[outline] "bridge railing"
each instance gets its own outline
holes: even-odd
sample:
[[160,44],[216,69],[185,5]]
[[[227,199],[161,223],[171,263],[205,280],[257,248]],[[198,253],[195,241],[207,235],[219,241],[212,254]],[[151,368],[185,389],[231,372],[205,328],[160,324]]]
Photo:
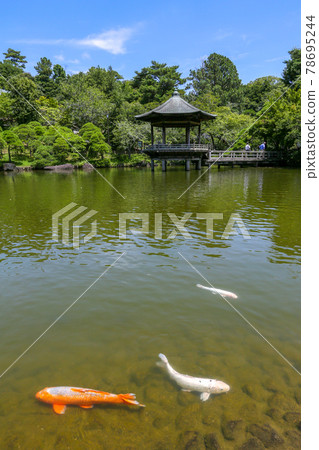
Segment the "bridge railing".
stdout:
[[203,151],[207,151],[211,148],[209,144],[199,144],[191,143],[193,144],[188,144],[184,143],[186,144],[154,144],[146,147],[145,150],[170,151],[174,151],[174,150],[178,151],[182,150]]
[[225,160],[240,160],[244,161],[251,160],[278,159],[280,158],[280,153],[273,151],[260,150],[252,151],[238,150],[234,151],[230,151],[210,150],[208,156],[210,160],[214,159],[218,159],[222,161]]

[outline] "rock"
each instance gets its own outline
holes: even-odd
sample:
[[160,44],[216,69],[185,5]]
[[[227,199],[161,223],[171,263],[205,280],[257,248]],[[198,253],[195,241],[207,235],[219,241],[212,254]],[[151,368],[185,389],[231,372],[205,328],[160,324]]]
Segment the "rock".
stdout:
[[279,391],[280,389],[278,385],[272,380],[274,379],[268,379],[263,383],[263,387],[267,390],[275,393]]
[[176,418],[175,423],[177,428],[183,429],[188,428],[188,429],[192,429],[196,428],[197,423],[201,425],[201,409],[200,405],[197,403],[185,407],[178,415]]
[[159,416],[154,419],[153,424],[154,427],[160,429],[170,424],[170,418],[167,416]]
[[265,400],[266,396],[264,390],[258,385],[253,385],[247,384],[242,387],[242,391],[245,393],[253,399],[258,401],[262,401]]
[[270,397],[268,401],[269,406],[272,408],[276,408],[281,409],[285,411],[290,410],[290,411],[296,409],[296,405],[295,401],[291,398],[285,396],[285,395],[281,393],[277,393]]
[[290,448],[295,449],[299,449],[301,446],[301,433],[296,430],[290,430],[285,433],[285,436],[288,442],[291,446]]
[[206,450],[205,442],[203,436],[197,431],[185,431],[181,436],[180,440],[180,444],[178,448],[186,450]]
[[272,408],[267,411],[266,410],[266,415],[267,415],[273,419],[275,421],[277,421],[281,419],[282,417],[282,413],[279,409],[275,408]]
[[225,439],[230,440],[238,440],[239,436],[242,434],[244,426],[244,422],[241,420],[233,420],[226,422],[222,423],[222,431],[225,438]]
[[240,450],[260,450],[265,449],[265,447],[260,440],[254,437],[253,437],[243,444],[239,449]]
[[207,450],[218,450],[222,447],[220,447],[216,437],[214,433],[210,433],[206,435],[205,435],[204,439],[205,445]]
[[287,412],[284,416],[285,421],[292,425],[294,425],[298,427],[300,430],[301,426],[301,414],[298,412]]
[[251,402],[249,403],[247,403],[242,406],[239,411],[239,417],[241,417],[243,419],[249,421],[247,422],[255,421],[257,416],[259,415],[257,407],[255,403]]
[[87,171],[94,170],[94,166],[92,164],[88,163],[84,163],[82,167],[82,169]]
[[248,430],[252,435],[260,440],[266,448],[270,448],[279,446],[283,444],[284,442],[283,438],[269,425],[267,424],[262,425],[254,424],[250,426],[249,425]]
[[4,163],[3,166],[3,170],[6,171],[13,171],[17,170],[17,168],[15,164],[11,163]]
[[67,171],[72,170],[74,169],[74,165],[67,163],[67,164],[51,166],[48,166],[44,167],[44,170],[63,171]]

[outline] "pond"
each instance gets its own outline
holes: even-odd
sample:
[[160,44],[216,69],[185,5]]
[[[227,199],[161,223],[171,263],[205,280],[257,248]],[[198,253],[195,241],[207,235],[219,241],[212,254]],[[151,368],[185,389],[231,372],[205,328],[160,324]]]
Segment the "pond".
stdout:
[[[0,174],[0,225],[1,240],[0,261],[1,295],[0,412],[0,448],[90,449],[259,448],[298,448],[300,436],[300,224],[300,170],[284,168],[213,169],[197,180],[199,171],[185,172],[182,167],[169,167],[166,173],[145,169],[99,169],[100,173],[79,171],[68,173],[31,172]],[[122,406],[98,406],[87,410],[74,406],[68,407],[64,415],[55,415],[51,406],[35,400],[35,393],[46,386],[77,386],[102,390],[113,393],[134,393],[145,408]],[[165,354],[173,367],[184,374],[221,380],[230,385],[230,391],[201,402],[198,393],[183,392],[157,364],[159,352]],[[74,248],[70,228],[70,245],[63,245],[60,220],[58,243],[52,235],[52,215],[73,202],[97,213],[80,226],[80,247]],[[124,213],[145,214],[149,221],[149,233],[131,230],[142,226],[142,220],[127,220],[127,238],[119,237],[119,215]],[[205,234],[207,221],[196,217],[200,213],[219,213],[213,224],[213,236]],[[237,299],[216,295],[195,285],[213,286],[236,293]],[[232,213],[243,219],[232,227],[238,234],[223,235]],[[187,213],[189,218],[185,224],[187,239],[173,224]],[[82,240],[92,229],[92,220],[96,220],[96,235],[86,242]],[[53,322],[73,303],[72,307],[55,323]],[[193,186],[183,195],[183,191],[194,182]],[[249,235],[243,235],[243,226]]]

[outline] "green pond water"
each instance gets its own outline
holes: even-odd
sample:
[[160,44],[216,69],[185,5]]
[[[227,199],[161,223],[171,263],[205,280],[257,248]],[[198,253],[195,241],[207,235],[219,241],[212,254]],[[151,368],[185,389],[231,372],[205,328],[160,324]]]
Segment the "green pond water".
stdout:
[[[213,170],[203,176],[183,197],[177,199],[200,174],[196,171],[185,172],[182,167],[172,167],[164,174],[158,169],[153,173],[148,169],[101,169],[100,173],[122,193],[124,199],[95,172],[54,173],[34,172],[0,174],[0,255],[1,301],[0,330],[1,336],[0,373],[4,372],[106,269],[110,268],[0,379],[0,448],[47,449],[182,449],[299,448],[300,375],[242,318],[247,319],[299,372],[300,368],[300,174],[299,170],[276,168],[256,168]],[[93,388],[115,393],[133,392],[147,408],[100,406],[87,411],[70,405],[63,416],[56,415],[50,406],[36,400],[34,394],[44,387],[61,385]],[[52,214],[72,202],[96,211],[97,235],[77,249],[52,240]],[[182,392],[156,364],[160,352],[165,354],[174,368],[184,374],[220,379],[231,386],[230,392],[201,402],[197,393]],[[147,213],[150,219],[149,234],[127,232],[127,239],[119,239],[119,213]],[[239,229],[227,239],[221,238],[231,213],[239,214],[252,239],[244,239]],[[179,232],[174,240],[167,237],[175,228],[167,213],[173,213],[180,218],[186,213],[193,213],[185,225],[192,239],[186,239]],[[238,300],[228,299],[238,313],[221,297],[196,287],[197,283],[207,285],[201,274],[214,286],[238,294]],[[196,213],[223,213],[223,219],[215,220],[213,238],[207,238],[205,221],[196,218]],[[156,238],[154,231],[154,213],[163,213],[163,239]],[[91,230],[90,220],[80,226],[81,238]],[[129,221],[129,228],[141,226],[141,221]],[[109,266],[126,251],[113,267]]]

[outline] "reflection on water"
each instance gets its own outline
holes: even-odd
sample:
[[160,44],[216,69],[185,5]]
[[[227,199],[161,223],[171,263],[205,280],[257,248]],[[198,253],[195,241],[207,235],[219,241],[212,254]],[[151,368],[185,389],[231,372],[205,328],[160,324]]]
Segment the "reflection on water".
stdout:
[[[1,340],[0,369],[1,373],[77,298],[124,252],[125,254],[0,380],[0,448],[157,448],[239,448],[248,441],[246,448],[268,447],[299,448],[300,378],[221,297],[196,288],[196,283],[207,284],[182,258],[180,253],[215,287],[237,293],[236,307],[299,371],[300,365],[299,307],[300,302],[300,173],[290,169],[256,168],[213,171],[206,174],[178,201],[179,196],[198,176],[198,172],[171,168],[166,173],[135,169],[102,170],[103,174],[126,198],[122,199],[98,174],[79,171],[69,174],[38,172],[0,175],[0,214]],[[55,416],[49,406],[36,402],[34,393],[48,385],[71,385],[95,388],[112,392],[135,392],[139,401],[146,404],[146,410],[110,407],[97,407],[90,411],[70,406],[64,416]],[[71,202],[97,211],[98,235],[77,250],[52,241],[51,215]],[[159,351],[165,354],[179,372],[223,380],[232,387],[230,392],[201,403],[197,394],[181,392],[155,364]],[[118,214],[125,212],[149,213],[150,231],[148,235],[128,232],[127,239],[119,239]],[[240,233],[223,240],[222,235],[232,213],[239,213],[252,239],[244,240]],[[190,211],[192,215],[186,225],[192,239],[186,239],[179,234],[174,240],[166,238],[175,228],[167,213],[174,213],[179,218]],[[196,213],[223,213],[223,218],[214,222],[214,239],[207,239],[205,221],[196,218]],[[154,213],[163,213],[163,240],[155,239]],[[82,237],[91,230],[88,223],[81,226]],[[139,227],[141,222],[137,221],[129,227]]]

